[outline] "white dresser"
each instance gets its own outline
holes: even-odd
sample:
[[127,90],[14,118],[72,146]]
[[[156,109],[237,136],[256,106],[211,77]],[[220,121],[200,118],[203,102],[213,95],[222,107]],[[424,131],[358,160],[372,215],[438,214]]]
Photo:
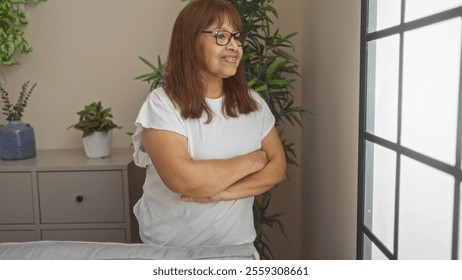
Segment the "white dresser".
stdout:
[[111,157],[100,159],[89,159],[84,156],[83,150],[38,150],[36,158],[14,161],[0,161],[0,242],[15,242],[39,240],[59,240],[113,242],[121,242],[128,243],[132,241],[130,220],[131,204],[129,197],[129,188],[128,167],[132,159],[132,149],[128,148],[112,149]]

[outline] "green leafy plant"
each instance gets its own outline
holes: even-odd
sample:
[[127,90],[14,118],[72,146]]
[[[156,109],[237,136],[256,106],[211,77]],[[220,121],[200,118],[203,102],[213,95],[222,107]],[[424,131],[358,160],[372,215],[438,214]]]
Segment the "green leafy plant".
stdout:
[[9,66],[18,65],[19,63],[14,56],[18,51],[22,54],[28,54],[32,52],[32,48],[24,37],[24,32],[22,29],[28,22],[26,15],[20,4],[28,4],[32,3],[36,4],[47,0],[1,0],[0,7],[0,58],[2,65]]
[[82,138],[93,134],[96,132],[107,132],[113,129],[122,127],[115,124],[112,120],[113,116],[110,108],[104,108],[101,103],[101,101],[93,102],[89,105],[85,105],[83,110],[76,113],[79,115],[79,121],[75,124],[68,127],[68,129],[71,128],[82,131]]
[[11,103],[9,93],[1,84],[0,87],[1,98],[3,102],[3,106],[2,109],[3,113],[6,117],[7,121],[21,121],[24,111],[24,110],[31,95],[37,84],[35,83],[28,89],[30,81],[26,81],[23,85],[19,94],[18,100],[15,104]]
[[164,70],[164,65],[161,60],[160,55],[158,55],[157,60],[157,66],[153,65],[153,64],[143,57],[139,56],[139,59],[145,63],[150,69],[150,72],[143,74],[139,76],[135,77],[135,79],[144,81],[149,83],[150,85],[150,90],[152,90],[156,88],[160,85],[162,78],[162,77]]
[[[303,127],[301,120],[307,111],[300,106],[296,106],[294,101],[293,84],[300,75],[298,71],[298,62],[292,54],[295,50],[291,40],[297,33],[296,32],[283,36],[278,29],[273,31],[273,19],[279,16],[273,5],[275,0],[229,0],[237,9],[240,14],[243,25],[243,31],[248,34],[246,44],[244,44],[244,55],[242,63],[244,63],[250,87],[261,95],[266,101],[275,117],[282,143],[284,147],[287,163],[298,166],[294,149],[294,143],[284,138],[281,124],[286,123],[295,126]],[[257,233],[257,237],[254,243],[262,259],[270,259],[274,257],[270,247],[266,228],[277,228],[285,236],[284,227],[280,220],[282,213],[268,214],[268,210],[271,200],[271,193],[267,192],[255,198],[253,207],[254,223]],[[139,57],[151,70],[147,73],[134,78],[150,83],[152,89],[161,84],[164,66],[158,56],[157,67],[143,57]]]

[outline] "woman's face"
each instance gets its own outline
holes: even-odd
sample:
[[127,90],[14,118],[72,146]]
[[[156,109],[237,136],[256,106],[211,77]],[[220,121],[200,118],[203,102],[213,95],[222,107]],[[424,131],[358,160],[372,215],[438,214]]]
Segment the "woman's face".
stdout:
[[[235,75],[243,54],[243,49],[239,45],[241,44],[233,37],[228,44],[224,46],[218,45],[214,33],[201,33],[199,40],[199,47],[204,60],[202,65],[201,74],[204,79],[208,82],[213,82],[214,80],[226,78]],[[229,23],[229,21],[225,21],[220,27],[217,23],[208,27],[203,31],[210,31],[214,32],[219,30],[228,31],[234,34],[239,31],[233,28]]]

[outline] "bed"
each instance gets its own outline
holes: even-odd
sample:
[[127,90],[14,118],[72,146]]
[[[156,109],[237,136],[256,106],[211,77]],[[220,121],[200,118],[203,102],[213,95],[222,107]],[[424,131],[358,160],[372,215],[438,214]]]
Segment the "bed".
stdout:
[[258,254],[252,243],[232,246],[211,247],[176,248],[136,243],[131,244],[100,242],[55,241],[34,241],[32,242],[10,243],[0,243],[0,260],[132,260],[214,260],[212,259],[221,260],[253,260],[258,259]]

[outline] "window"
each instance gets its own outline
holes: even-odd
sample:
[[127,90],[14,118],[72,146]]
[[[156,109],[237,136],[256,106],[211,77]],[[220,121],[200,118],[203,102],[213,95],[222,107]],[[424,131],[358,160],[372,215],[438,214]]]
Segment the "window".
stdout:
[[462,164],[462,107],[461,84],[462,0],[362,0],[360,133],[359,139],[358,240],[357,259],[462,259],[461,200]]

